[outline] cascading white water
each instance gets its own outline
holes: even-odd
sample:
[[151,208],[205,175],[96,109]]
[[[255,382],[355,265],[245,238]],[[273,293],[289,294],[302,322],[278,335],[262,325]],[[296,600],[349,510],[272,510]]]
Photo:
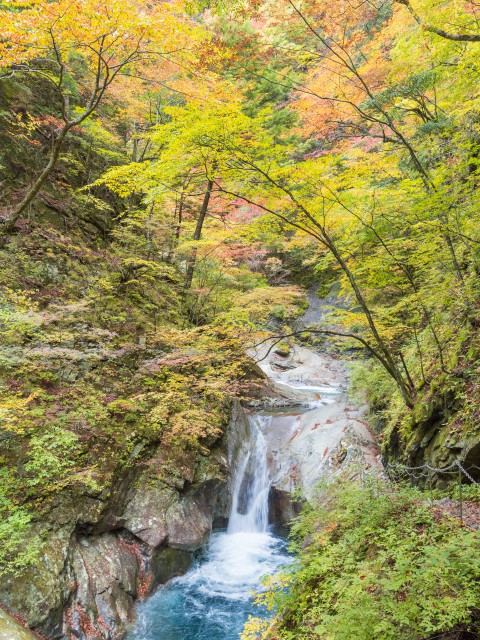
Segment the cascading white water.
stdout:
[[270,477],[267,460],[267,446],[265,438],[261,430],[262,422],[271,418],[254,414],[247,418],[249,423],[249,441],[241,459],[237,464],[237,470],[234,476],[232,496],[232,506],[227,533],[231,534],[240,532],[259,533],[266,532],[268,528],[268,502],[270,486]]
[[248,429],[245,441],[236,447],[236,459],[230,461],[234,471],[232,479],[232,507],[227,531],[212,534],[204,559],[199,562],[185,575],[170,582],[139,607],[137,624],[129,636],[129,640],[234,640],[238,638],[249,615],[267,614],[253,605],[251,591],[261,589],[260,580],[263,575],[273,574],[282,565],[288,562],[284,540],[268,530],[268,504],[270,481],[267,458],[267,444],[261,428],[267,426],[272,417],[256,414],[248,416]]

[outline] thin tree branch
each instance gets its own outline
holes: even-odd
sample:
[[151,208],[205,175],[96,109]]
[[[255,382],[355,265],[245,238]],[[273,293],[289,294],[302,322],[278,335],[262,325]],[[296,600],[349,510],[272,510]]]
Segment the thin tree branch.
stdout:
[[424,22],[413,8],[409,0],[394,0],[396,3],[404,5],[421,28],[425,31],[432,33],[449,40],[460,42],[480,42],[480,35],[472,34],[450,33],[442,29],[424,23]]

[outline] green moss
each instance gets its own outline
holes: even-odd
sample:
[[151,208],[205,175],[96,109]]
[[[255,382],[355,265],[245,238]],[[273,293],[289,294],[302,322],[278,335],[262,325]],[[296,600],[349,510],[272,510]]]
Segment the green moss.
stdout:
[[274,348],[274,353],[282,357],[288,357],[291,353],[291,346],[288,342],[284,341],[282,341],[276,345],[275,350]]

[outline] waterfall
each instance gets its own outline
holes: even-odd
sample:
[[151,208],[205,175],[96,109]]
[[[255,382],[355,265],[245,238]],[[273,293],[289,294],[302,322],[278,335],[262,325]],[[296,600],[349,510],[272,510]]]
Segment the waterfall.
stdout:
[[262,422],[262,416],[255,414],[247,417],[248,423],[248,441],[239,453],[240,459],[236,461],[232,487],[232,505],[227,534],[242,532],[250,533],[259,532],[266,532],[268,528],[270,477],[267,460],[267,446],[265,438],[261,430]]
[[[295,347],[296,368],[293,374],[290,370],[277,372],[267,363],[266,369],[283,399],[291,399],[285,408],[260,404],[258,410],[245,410],[235,401],[231,427],[228,432],[231,507],[227,530],[214,530],[204,551],[185,575],[173,579],[138,607],[138,619],[127,640],[238,640],[249,616],[269,617],[273,613],[257,605],[252,593],[262,591],[262,576],[273,575],[292,560],[286,552],[286,541],[269,524],[269,492],[272,484],[293,482],[293,465],[302,464],[302,472],[313,487],[322,477],[322,458],[341,442],[350,419],[344,410],[345,399],[341,388],[342,380],[332,359],[321,357],[303,347]],[[263,360],[266,354],[260,350],[256,356]]]
[[267,444],[262,430],[269,426],[271,416],[244,413],[229,443],[229,455],[232,472],[231,487],[232,504],[227,531],[214,532],[202,558],[183,576],[172,580],[138,608],[138,621],[128,640],[237,640],[249,615],[269,615],[264,611],[253,604],[252,591],[261,589],[261,576],[273,574],[290,559],[285,553],[285,541],[269,530],[268,521],[270,481]]

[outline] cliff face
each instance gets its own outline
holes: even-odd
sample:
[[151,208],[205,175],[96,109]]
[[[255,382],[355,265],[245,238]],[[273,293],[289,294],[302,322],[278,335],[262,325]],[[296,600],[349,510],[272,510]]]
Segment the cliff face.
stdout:
[[204,543],[216,518],[223,522],[227,512],[227,458],[224,441],[236,380],[245,374],[242,350],[229,331],[189,327],[182,315],[181,271],[163,259],[161,250],[147,263],[115,243],[57,221],[57,226],[28,226],[5,238],[0,248],[0,329],[0,575],[0,603],[46,638],[119,638],[132,614],[133,602],[188,566],[193,552]]
[[204,544],[211,531],[213,521],[226,515],[228,503],[226,484],[226,457],[221,441],[207,456],[192,457],[191,466],[187,470],[190,480],[161,478],[155,449],[142,465],[113,474],[111,483],[98,495],[83,493],[58,495],[45,517],[33,524],[34,533],[44,540],[40,561],[19,576],[5,580],[0,589],[0,598],[10,610],[24,618],[29,625],[48,638],[85,638],[107,640],[121,637],[132,614],[135,601],[151,592],[155,587],[187,569],[191,561],[193,552]]
[[[480,433],[476,430],[457,429],[441,409],[437,410],[433,404],[425,407],[424,417],[414,422],[411,436],[403,438],[395,431],[389,435],[386,447],[386,454],[392,462],[399,461],[413,467],[420,466],[427,464],[436,469],[445,469],[458,461],[477,483],[480,479]],[[448,482],[448,478],[438,471],[434,476],[437,484],[444,487]],[[462,474],[463,481],[469,483],[469,478]]]
[[[384,431],[384,454],[387,461],[394,464],[399,463],[412,467],[418,467],[426,464],[435,469],[444,469],[459,462],[468,475],[462,472],[463,482],[470,484],[471,480],[480,481],[480,430],[478,418],[478,409],[480,402],[480,391],[478,383],[477,350],[478,336],[474,335],[469,343],[471,350],[469,357],[461,349],[458,357],[461,363],[448,374],[435,379],[428,387],[419,393],[413,410],[399,415],[394,412],[381,426]],[[432,481],[441,487],[457,480],[457,476],[432,471]]]
[[[223,520],[227,514],[227,459],[223,435],[229,419],[229,396],[216,385],[214,398],[208,393],[209,357],[213,357],[215,376],[225,374],[221,384],[230,385],[227,371],[220,366],[218,345],[210,356],[199,346],[187,350],[134,345],[124,350],[104,342],[101,358],[91,359],[92,345],[72,344],[67,355],[75,351],[76,361],[72,364],[60,347],[38,342],[34,349],[57,357],[40,359],[36,376],[63,376],[62,384],[48,382],[47,388],[29,395],[23,409],[17,411],[0,445],[8,462],[1,473],[9,480],[7,497],[11,502],[1,533],[10,546],[2,546],[4,578],[0,585],[0,602],[47,638],[90,638],[108,640],[121,636],[132,614],[134,601],[188,567],[193,552],[204,544],[216,518]],[[208,386],[199,393],[195,386],[198,380]],[[9,384],[17,390],[15,378]]]

